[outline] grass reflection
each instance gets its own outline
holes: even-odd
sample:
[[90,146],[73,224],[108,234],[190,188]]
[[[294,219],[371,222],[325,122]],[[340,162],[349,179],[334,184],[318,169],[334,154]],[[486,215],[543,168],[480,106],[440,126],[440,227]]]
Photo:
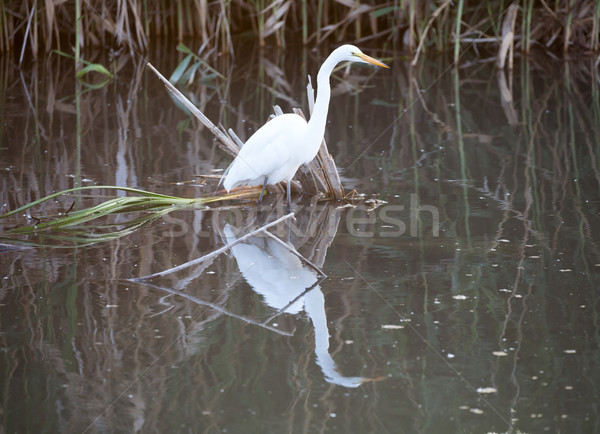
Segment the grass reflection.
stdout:
[[[82,431],[93,422],[105,429],[176,431],[236,430],[377,432],[398,430],[436,432],[539,431],[594,432],[600,423],[593,404],[599,401],[597,364],[600,341],[598,283],[600,89],[592,63],[558,64],[546,59],[515,64],[515,71],[498,73],[492,66],[475,62],[444,76],[444,64],[427,61],[416,69],[397,64],[398,73],[385,94],[372,96],[384,102],[358,116],[346,98],[364,99],[366,94],[341,89],[340,104],[332,112],[331,125],[346,125],[347,119],[362,119],[351,131],[343,127],[331,133],[330,150],[347,169],[345,181],[362,192],[376,193],[391,206],[408,205],[413,193],[417,204],[437,207],[441,235],[437,238],[419,213],[417,229],[384,237],[380,209],[357,227],[374,235],[361,238],[347,229],[348,208],[333,214],[333,241],[314,244],[298,230],[298,248],[329,274],[321,284],[330,334],[328,351],[342,373],[387,379],[347,390],[326,382],[315,356],[314,329],[304,314],[278,316],[281,329],[297,331],[286,337],[164,291],[124,281],[122,277],[143,276],[193,260],[222,245],[209,210],[184,208],[157,225],[77,251],[38,248],[2,251],[1,310],[4,427],[6,431]],[[136,64],[123,65],[120,80],[130,79],[81,96],[81,181],[111,184],[117,179],[174,197],[195,197],[207,187],[173,184],[227,164],[208,136],[193,122],[177,136],[174,132],[183,114],[166,109],[171,103]],[[24,84],[12,68],[5,69],[0,82],[9,84],[4,99],[4,156],[2,201],[11,209],[71,186],[76,172],[73,83],[50,61],[44,83],[36,88],[38,73],[23,71]],[[235,261],[224,256],[185,276],[174,276],[167,286],[176,289],[186,277],[197,276],[187,287],[191,296],[251,318],[268,318],[272,312],[244,282]],[[283,74],[266,76],[260,86],[238,77],[214,89],[192,88],[213,117],[244,131],[246,118],[260,121],[277,93],[282,93],[285,65],[274,63]],[[331,233],[325,212],[299,212],[298,225],[306,234]],[[291,95],[301,95],[304,79],[287,79]],[[350,167],[350,163],[391,123],[391,128]],[[40,209],[50,214],[70,206],[50,202]],[[405,324],[409,320],[435,352]],[[454,366],[473,388],[447,367]],[[399,217],[410,221],[409,205]],[[440,76],[438,86],[421,92]],[[365,280],[389,302],[385,304]]]

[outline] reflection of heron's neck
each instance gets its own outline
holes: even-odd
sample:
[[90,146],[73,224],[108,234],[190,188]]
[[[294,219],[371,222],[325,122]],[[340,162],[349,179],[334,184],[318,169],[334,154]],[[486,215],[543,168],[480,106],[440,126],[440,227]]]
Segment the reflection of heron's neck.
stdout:
[[313,324],[315,336],[315,351],[317,364],[321,367],[327,381],[331,383],[346,387],[354,388],[359,386],[365,380],[361,377],[344,377],[338,372],[335,362],[329,353],[329,334],[325,309],[325,301],[322,291],[317,287],[304,296],[304,307]]

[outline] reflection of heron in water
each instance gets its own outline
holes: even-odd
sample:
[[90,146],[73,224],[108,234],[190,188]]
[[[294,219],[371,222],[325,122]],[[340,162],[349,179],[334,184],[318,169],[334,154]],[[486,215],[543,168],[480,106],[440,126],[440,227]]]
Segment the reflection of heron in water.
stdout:
[[[363,382],[372,380],[371,378],[342,376],[338,371],[335,362],[329,353],[329,332],[327,326],[327,321],[324,296],[319,286],[315,285],[318,279],[316,272],[303,265],[300,259],[283,246],[274,240],[263,236],[252,238],[250,242],[234,245],[231,250],[245,279],[255,292],[259,293],[270,307],[280,310],[285,308],[284,312],[295,314],[304,309],[312,321],[315,335],[315,351],[317,363],[321,368],[326,380],[330,383],[351,388],[357,387]],[[231,227],[228,223],[223,231],[228,243],[234,242],[236,238]],[[312,285],[313,289],[302,295]]]

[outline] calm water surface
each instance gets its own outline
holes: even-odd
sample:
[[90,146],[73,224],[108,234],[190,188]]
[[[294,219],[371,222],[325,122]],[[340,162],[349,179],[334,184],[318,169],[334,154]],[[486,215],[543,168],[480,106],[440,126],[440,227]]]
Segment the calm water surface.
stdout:
[[[492,63],[465,63],[457,70],[438,60],[412,70],[399,60],[387,71],[357,67],[336,73],[327,139],[348,191],[355,189],[369,202],[353,206],[296,198],[296,218],[271,229],[327,274],[325,279],[270,236],[257,236],[203,262],[190,262],[283,215],[282,196],[270,195],[260,214],[251,202],[231,202],[206,209],[178,209],[126,236],[86,246],[74,246],[59,232],[20,238],[5,232],[57,212],[98,202],[114,192],[103,190],[58,198],[13,219],[2,220],[0,316],[2,431],[9,432],[537,432],[599,432],[600,248],[600,88],[591,61],[564,63],[539,60],[518,62],[514,74],[498,74]],[[217,189],[214,178],[230,161],[207,132],[184,114],[141,62],[122,62],[115,81],[91,91],[72,80],[73,64],[54,56],[50,62],[20,68],[5,58],[2,65],[1,203],[7,211],[49,194],[79,185],[120,185],[185,197],[203,196]],[[245,138],[266,119],[273,104],[304,107],[305,74],[314,75],[325,54],[308,53],[298,59],[272,53],[216,61],[213,66],[229,79],[207,77],[187,90],[207,115]],[[168,76],[179,59],[154,56],[156,66]],[[170,272],[144,281],[134,279],[163,271]],[[106,222],[124,221],[134,216],[119,215]]]

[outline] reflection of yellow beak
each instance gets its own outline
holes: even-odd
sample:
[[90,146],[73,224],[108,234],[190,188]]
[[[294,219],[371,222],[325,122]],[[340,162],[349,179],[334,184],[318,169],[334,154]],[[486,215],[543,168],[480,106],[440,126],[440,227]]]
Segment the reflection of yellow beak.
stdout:
[[387,65],[363,53],[354,53],[354,55],[371,64],[386,68],[390,68]]

